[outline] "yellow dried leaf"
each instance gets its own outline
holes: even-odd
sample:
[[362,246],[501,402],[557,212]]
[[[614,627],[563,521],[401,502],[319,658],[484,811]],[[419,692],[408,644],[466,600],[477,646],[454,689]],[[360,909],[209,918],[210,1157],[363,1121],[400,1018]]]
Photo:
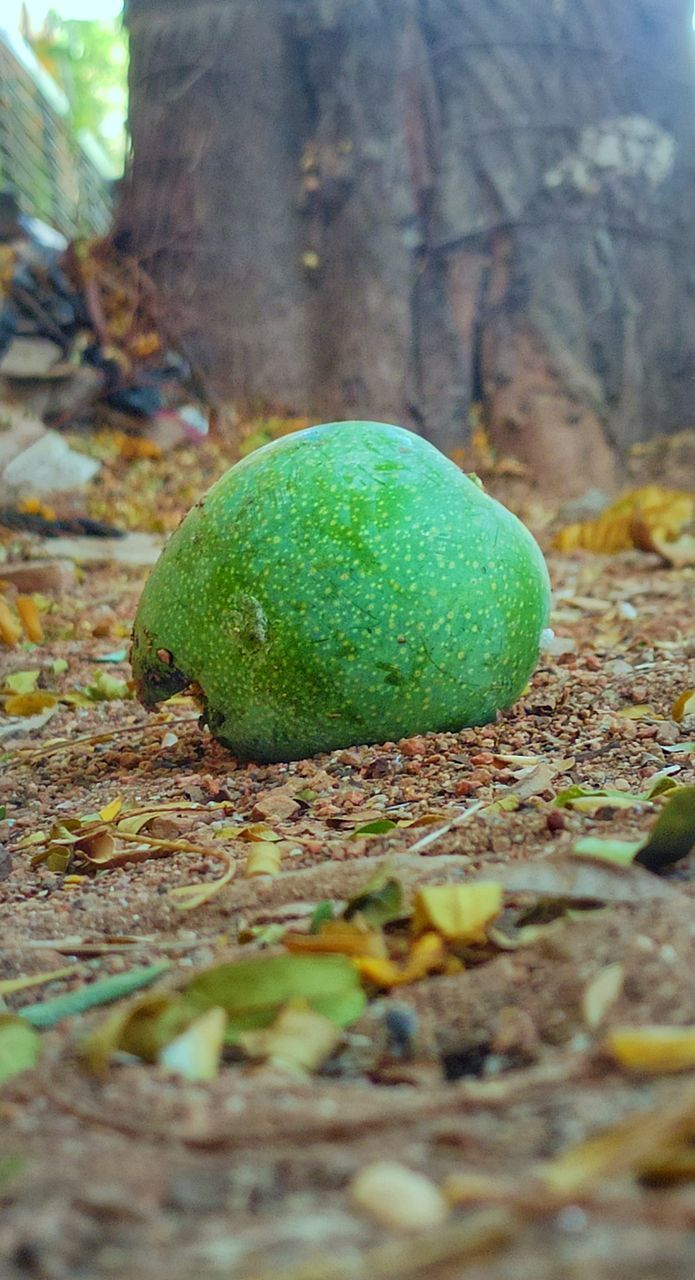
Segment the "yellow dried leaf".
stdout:
[[400,966],[387,957],[382,958],[363,955],[355,957],[354,962],[362,978],[376,986],[387,989],[416,982],[420,980],[432,972],[446,970],[449,960],[443,940],[437,933],[427,932],[415,941],[405,964]]
[[286,1004],[270,1027],[242,1032],[238,1038],[238,1044],[250,1057],[266,1059],[276,1066],[301,1071],[313,1071],[319,1068],[336,1048],[341,1038],[340,1029],[326,1016],[313,1010],[306,1001],[298,1000]]
[[395,962],[387,958],[374,958],[367,956],[355,957],[354,962],[361,978],[379,987],[388,989],[401,983],[401,971]]
[[13,695],[5,699],[5,713],[10,716],[30,717],[56,705],[57,699],[54,695],[46,692],[36,691],[30,693]]
[[634,539],[638,521],[657,532],[666,541],[674,539],[693,518],[695,511],[695,497],[686,491],[668,490],[656,485],[649,485],[627,493],[596,518],[567,526],[556,534],[552,546],[566,553],[580,548],[598,554],[612,554],[641,545]]
[[37,515],[47,520],[56,520],[56,513],[55,509],[47,505],[39,497],[26,497],[21,499],[18,505],[18,509],[21,513],[31,515]]
[[18,643],[22,633],[21,628],[11,611],[7,603],[4,599],[0,598],[0,640],[9,647],[15,647]]
[[619,717],[630,720],[657,719],[661,719],[650,704],[635,704],[619,709],[616,713]]
[[279,874],[281,867],[281,852],[277,843],[263,842],[256,842],[247,857],[244,872],[246,879],[262,875],[269,875],[273,876]]
[[571,1199],[584,1192],[593,1192],[605,1179],[648,1176],[667,1158],[673,1159],[676,1153],[695,1136],[695,1092],[690,1089],[673,1102],[631,1115],[618,1123],[561,1152],[556,1158],[540,1166],[537,1173],[544,1185],[559,1197]]
[[123,801],[122,797],[117,797],[106,805],[99,813],[100,818],[105,822],[110,822],[115,818],[122,808]]
[[676,1072],[695,1067],[695,1027],[649,1025],[642,1027],[626,1027],[613,1029],[605,1039],[603,1048],[625,1069],[639,1073],[659,1074]]
[[382,960],[388,956],[383,937],[379,931],[370,927],[359,919],[350,921],[340,920],[326,920],[317,933],[303,933],[296,931],[287,931],[283,937],[283,945],[293,953],[315,953],[342,954],[358,958],[369,957]]
[[394,1161],[383,1160],[371,1163],[360,1170],[351,1183],[351,1195],[356,1204],[381,1226],[402,1231],[417,1231],[438,1226],[444,1221],[448,1213],[448,1206],[444,1196],[435,1183],[425,1176]]
[[599,1026],[609,1009],[618,998],[622,990],[624,975],[624,966],[618,962],[604,967],[595,975],[587,985],[582,995],[582,1010],[585,1023],[590,1029],[594,1030]]
[[445,945],[439,933],[429,931],[422,934],[414,940],[405,966],[402,973],[401,982],[408,983],[418,981],[428,974],[445,966],[448,959]]
[[432,929],[448,940],[468,944],[485,942],[487,925],[500,913],[502,902],[502,885],[492,881],[482,881],[469,885],[450,885],[426,886],[419,889],[415,899],[413,927],[415,933],[420,933],[427,929]]
[[19,595],[16,600],[16,608],[25,633],[29,641],[36,644],[43,643],[44,634],[35,600],[31,596]]
[[670,709],[670,715],[673,720],[679,723],[687,716],[695,715],[695,689],[687,689],[675,700]]

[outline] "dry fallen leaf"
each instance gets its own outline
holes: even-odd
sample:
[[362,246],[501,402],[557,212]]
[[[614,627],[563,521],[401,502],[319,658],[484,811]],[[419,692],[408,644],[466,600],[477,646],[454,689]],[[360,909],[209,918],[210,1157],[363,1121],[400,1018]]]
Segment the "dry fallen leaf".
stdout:
[[394,1161],[385,1160],[373,1162],[361,1169],[353,1179],[350,1188],[352,1200],[381,1226],[402,1231],[416,1231],[439,1226],[448,1216],[448,1203],[439,1188],[429,1178]]
[[266,1059],[274,1066],[284,1069],[307,1072],[318,1070],[341,1041],[341,1033],[338,1027],[326,1016],[311,1009],[305,1000],[287,1003],[270,1027],[240,1033],[238,1044],[250,1057]]
[[606,966],[598,971],[583,990],[581,1002],[583,1017],[588,1028],[594,1030],[599,1026],[608,1011],[621,994],[624,978],[624,967],[619,961]]
[[36,602],[32,596],[18,595],[16,601],[16,608],[26,636],[29,641],[35,644],[43,643],[44,634]]
[[693,517],[695,510],[695,500],[692,494],[685,491],[665,489],[657,485],[648,485],[625,494],[596,518],[567,526],[556,535],[553,542],[555,548],[564,552],[581,549],[600,554],[613,554],[641,544],[635,540],[643,526],[650,531],[650,536],[667,542],[676,538]]
[[487,927],[500,912],[502,904],[502,886],[496,882],[479,881],[471,884],[424,886],[417,891],[414,908],[413,929],[416,934],[431,928],[449,941],[472,944],[485,942]]
[[695,689],[690,688],[681,693],[671,706],[670,713],[671,718],[678,723],[682,722],[686,716],[695,715]]
[[245,878],[267,875],[274,876],[279,874],[281,867],[281,859],[282,855],[280,846],[278,842],[274,843],[263,841],[254,843],[247,857],[244,872]]
[[609,1033],[603,1044],[604,1050],[624,1068],[638,1073],[659,1074],[682,1071],[695,1066],[695,1027],[649,1025],[642,1027],[628,1027],[616,1028]]

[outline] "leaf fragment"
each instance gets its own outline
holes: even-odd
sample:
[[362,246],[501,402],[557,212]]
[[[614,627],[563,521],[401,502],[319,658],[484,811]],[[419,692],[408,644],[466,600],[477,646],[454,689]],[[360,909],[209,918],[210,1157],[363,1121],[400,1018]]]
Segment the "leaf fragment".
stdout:
[[673,703],[670,710],[670,717],[679,724],[686,716],[695,715],[695,689],[690,688],[683,691]]
[[603,967],[597,972],[584,989],[581,1000],[582,1011],[585,1024],[589,1029],[594,1030],[601,1024],[610,1008],[620,996],[624,980],[624,967],[622,963],[616,962]]
[[488,926],[502,910],[502,887],[500,883],[491,881],[480,881],[466,885],[446,885],[422,886],[416,894],[413,921],[413,931],[417,934],[431,928],[448,940],[460,943],[480,943],[485,941]]
[[416,1231],[439,1226],[448,1216],[449,1208],[444,1195],[432,1180],[402,1164],[389,1160],[379,1160],[365,1166],[354,1177],[350,1187],[351,1195],[356,1205],[381,1226],[401,1231]]
[[353,920],[326,920],[316,932],[304,932],[289,930],[283,935],[283,945],[292,953],[331,954],[339,954],[355,957],[369,956],[379,958],[386,958],[387,952],[384,940],[380,932],[367,924],[362,918]]
[[381,836],[387,834],[396,829],[398,824],[390,819],[385,818],[383,819],[377,819],[366,823],[354,829],[352,833],[352,838],[357,838],[373,836]]
[[128,682],[112,675],[105,671],[98,671],[93,680],[83,691],[85,696],[92,702],[123,700],[133,696]]
[[18,671],[7,676],[4,683],[4,692],[19,694],[26,694],[35,691],[38,679],[41,673],[39,668],[30,670]]
[[370,925],[380,926],[402,917],[404,896],[402,883],[393,875],[390,864],[387,860],[379,867],[361,888],[348,900],[343,913],[346,921],[358,914]]
[[13,1015],[0,1013],[0,1085],[14,1076],[33,1067],[37,1062],[40,1050],[40,1036],[20,1018]]
[[18,992],[64,978],[73,976],[77,970],[77,966],[69,966],[53,970],[0,981],[0,997]]
[[5,599],[0,596],[0,640],[8,647],[13,648],[17,646],[21,637],[22,631],[21,627],[15,618]]
[[617,1061],[622,1068],[633,1072],[647,1074],[663,1074],[677,1072],[695,1067],[695,1026],[670,1026],[648,1025],[641,1027],[622,1027],[613,1029],[607,1036],[603,1044],[604,1051]]
[[653,871],[658,871],[686,857],[695,845],[695,787],[677,787],[666,802],[647,838],[635,841],[609,840],[586,838],[575,843],[574,853],[617,862],[625,866],[633,861]]
[[122,809],[123,801],[122,797],[116,797],[103,808],[99,812],[99,817],[105,822],[112,822]]
[[187,1028],[163,1047],[158,1054],[158,1063],[175,1074],[190,1081],[202,1081],[214,1079],[218,1073],[221,1055],[224,1044],[227,1022],[227,1016],[224,1009],[214,1006],[193,1020]]
[[5,699],[4,711],[7,715],[21,717],[32,717],[56,706],[58,700],[55,695],[48,692],[35,690],[27,693],[12,694]]
[[290,1002],[281,1010],[272,1024],[267,1028],[242,1032],[238,1039],[239,1046],[251,1057],[267,1059],[273,1066],[302,1072],[312,1072],[321,1067],[340,1042],[341,1037],[340,1030],[330,1019],[310,1008],[306,1001],[295,1000]]
[[18,595],[15,602],[17,611],[26,637],[31,643],[41,644],[45,638],[36,601],[32,596],[24,595]]

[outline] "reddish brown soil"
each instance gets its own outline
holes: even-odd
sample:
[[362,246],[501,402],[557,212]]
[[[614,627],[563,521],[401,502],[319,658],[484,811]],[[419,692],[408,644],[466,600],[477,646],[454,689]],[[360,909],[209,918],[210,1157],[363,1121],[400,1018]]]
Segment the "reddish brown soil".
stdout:
[[[84,1073],[73,1047],[104,1011],[67,1020],[45,1035],[41,1066],[7,1084],[1,1093],[0,1250],[6,1280],[112,1277],[328,1280],[426,1275],[440,1280],[690,1280],[695,1272],[695,1181],[647,1189],[629,1174],[604,1181],[572,1203],[559,1203],[533,1189],[538,1163],[631,1114],[672,1105],[693,1083],[693,1074],[633,1078],[609,1063],[599,1048],[609,1028],[628,1023],[695,1024],[693,869],[686,861],[661,876],[635,872],[623,901],[562,917],[524,948],[497,953],[453,976],[434,976],[375,999],[321,1074],[301,1080],[264,1067],[226,1063],[212,1084],[185,1084],[156,1066],[115,1064],[103,1082]],[[239,926],[290,916],[325,898],[342,899],[364,880],[374,858],[390,853],[405,886],[527,868],[527,880],[568,854],[579,835],[641,835],[654,823],[654,806],[590,817],[552,808],[552,796],[570,782],[638,791],[665,766],[677,766],[676,781],[694,783],[693,754],[666,749],[693,739],[695,729],[668,716],[675,697],[694,683],[693,569],[667,570],[649,555],[633,552],[610,558],[549,556],[556,593],[555,631],[570,643],[542,661],[527,695],[494,726],[355,749],[291,765],[241,767],[199,727],[192,706],[184,702],[149,717],[131,700],[61,708],[31,742],[16,737],[4,743],[2,798],[8,810],[0,832],[13,866],[0,887],[0,979],[74,964],[76,976],[6,998],[8,1009],[49,997],[98,977],[170,954],[177,975],[239,954]],[[65,817],[93,812],[118,795],[141,806],[171,800],[226,803],[246,820],[258,802],[299,779],[316,797],[290,819],[269,821],[287,842],[280,876],[260,881],[242,878],[247,846],[228,844],[240,863],[238,878],[211,903],[183,916],[167,896],[168,888],[218,874],[213,859],[181,853],[72,882],[31,863],[20,838]],[[94,679],[96,657],[124,646],[144,572],[109,566],[85,569],[83,579],[46,619],[46,641],[32,652],[3,651],[3,673],[41,666],[48,687],[65,691]],[[348,1186],[357,1169],[387,1155],[439,1183],[453,1173],[491,1174],[502,1189],[452,1211],[444,1226],[417,1236],[381,1228],[353,1202]],[[351,829],[378,813],[404,818],[435,811],[445,821],[476,800],[490,802],[519,781],[498,753],[538,757],[549,766],[543,785],[515,812],[479,815],[411,857],[402,857],[430,828],[400,828],[385,838],[355,840]],[[601,968],[618,961],[624,966],[624,986],[597,1029],[587,1026],[581,995]],[[389,1030],[395,1005],[416,1013],[410,1058],[398,1058]],[[204,845],[220,809],[196,810],[178,824],[187,839]],[[125,935],[137,939],[84,958],[85,945]],[[639,719],[620,714],[638,703],[652,708]],[[126,662],[101,669],[127,677]],[[57,658],[70,662],[62,675],[51,672]],[[62,735],[60,750],[36,749]],[[5,1156],[21,1159],[2,1174]]]

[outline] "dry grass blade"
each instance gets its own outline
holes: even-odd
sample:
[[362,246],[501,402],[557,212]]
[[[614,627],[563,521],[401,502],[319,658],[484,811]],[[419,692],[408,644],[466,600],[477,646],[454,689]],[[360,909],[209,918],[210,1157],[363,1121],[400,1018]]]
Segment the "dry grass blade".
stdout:
[[435,843],[443,836],[449,832],[462,826],[485,807],[484,802],[478,801],[444,825],[424,836],[407,850],[410,855],[417,854]]
[[134,735],[167,729],[173,726],[198,722],[198,715],[173,719],[165,719],[112,729],[101,733],[85,735],[72,739],[66,739],[46,744],[42,747],[20,748],[12,753],[17,762],[30,764],[43,761],[56,754],[108,741],[119,736]]

